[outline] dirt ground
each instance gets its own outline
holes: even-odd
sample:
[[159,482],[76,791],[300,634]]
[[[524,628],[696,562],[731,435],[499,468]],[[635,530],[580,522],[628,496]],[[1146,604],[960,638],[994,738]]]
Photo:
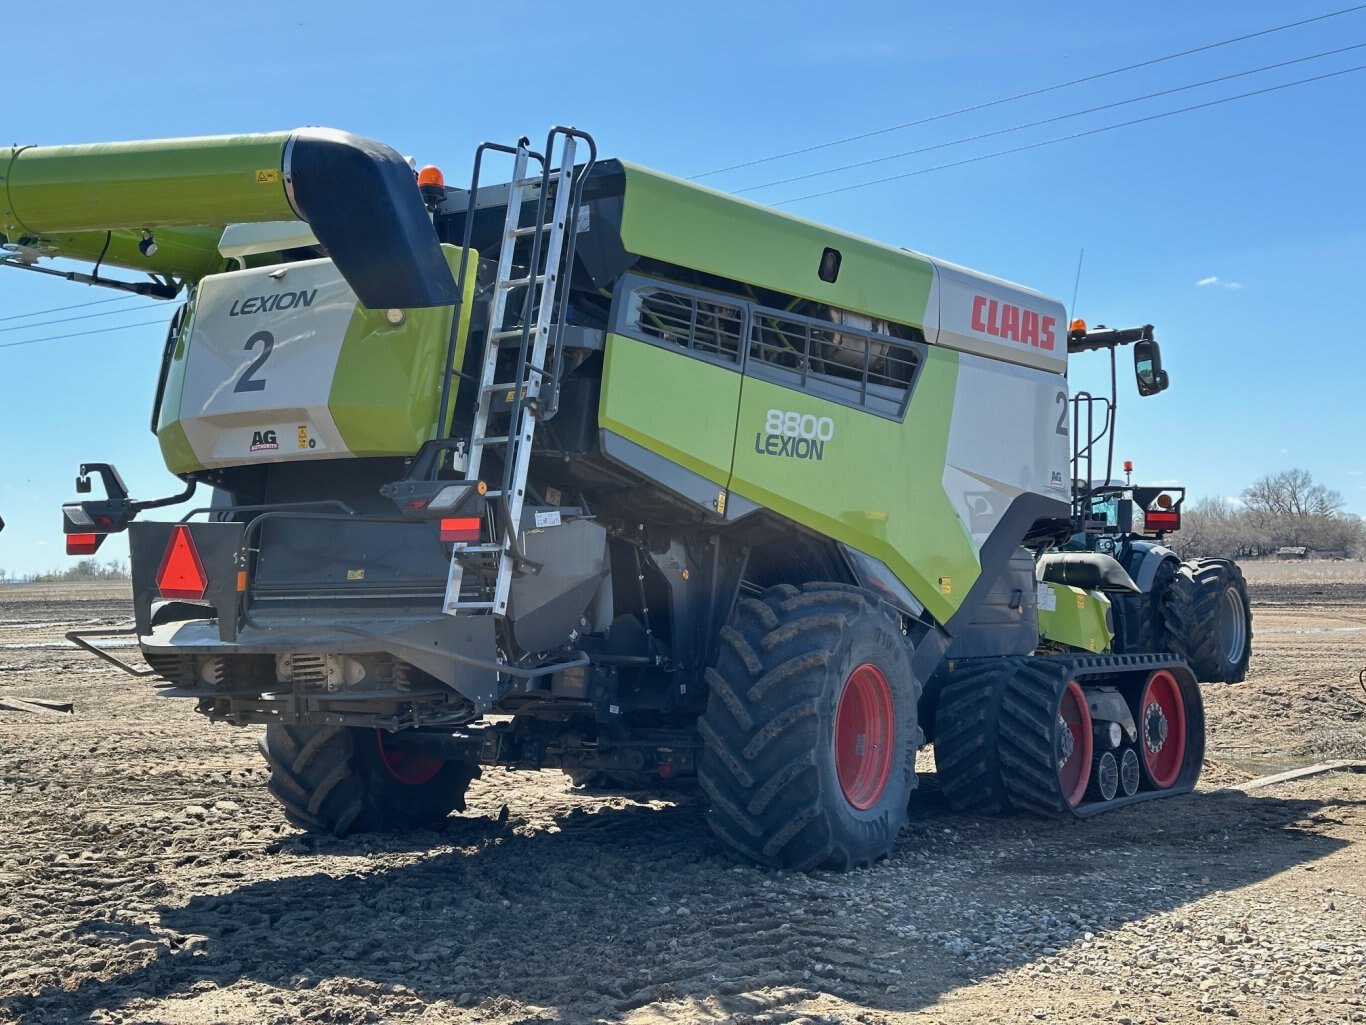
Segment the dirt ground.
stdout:
[[925,786],[893,859],[866,871],[800,876],[746,866],[710,837],[697,801],[664,793],[605,797],[568,791],[562,775],[490,771],[474,785],[469,813],[423,834],[316,841],[285,825],[266,792],[256,730],[210,725],[181,703],[60,641],[66,628],[122,621],[129,609],[123,588],[0,587],[0,697],[38,696],[75,702],[74,716],[0,712],[0,1022],[320,1022],[647,1023],[1182,1022],[1229,1018],[1268,1023],[1366,1022],[1366,773],[1333,772],[1244,794],[1230,787],[1253,776],[1330,759],[1366,759],[1366,700],[1356,680],[1366,661],[1366,570],[1359,564],[1251,567],[1256,653],[1245,685],[1206,688],[1211,757],[1197,795],[1140,806],[1079,824],[952,816]]

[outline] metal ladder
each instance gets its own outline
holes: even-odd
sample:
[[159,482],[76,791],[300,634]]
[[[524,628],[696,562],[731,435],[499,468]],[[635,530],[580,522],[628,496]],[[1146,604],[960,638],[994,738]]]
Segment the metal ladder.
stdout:
[[[466,480],[478,480],[486,449],[498,449],[503,455],[502,486],[486,491],[485,499],[496,500],[496,538],[491,542],[454,544],[442,611],[449,616],[480,612],[506,616],[513,572],[523,553],[520,529],[534,433],[548,372],[547,360],[557,320],[560,274],[566,266],[566,237],[571,261],[579,190],[588,167],[575,179],[574,160],[578,140],[593,141],[571,129],[555,128],[549,134],[545,157],[529,149],[529,140],[522,138],[514,149],[488,144],[480,147],[514,154],[514,166],[492,295],[475,413],[467,453]],[[470,558],[496,558],[493,600],[461,600],[461,588]],[[506,393],[511,403],[503,433],[489,434],[495,396]],[[512,380],[496,380],[500,354],[516,350],[515,372]],[[514,255],[520,241],[530,238],[530,255],[524,273],[514,268]],[[539,187],[533,223],[521,225],[523,204],[534,188]],[[477,197],[479,157],[470,194],[467,228],[472,222]],[[558,165],[552,170],[550,159],[557,137],[560,141]],[[540,164],[542,174],[527,178],[527,169],[532,160]],[[551,217],[546,218],[547,195],[554,183]]]

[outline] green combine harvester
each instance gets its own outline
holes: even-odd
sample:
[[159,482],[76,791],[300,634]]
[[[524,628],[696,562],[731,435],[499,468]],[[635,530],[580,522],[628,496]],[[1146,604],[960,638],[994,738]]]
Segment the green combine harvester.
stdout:
[[[1089,331],[1046,295],[933,258],[855,237],[618,160],[599,159],[589,135],[556,127],[542,148],[481,144],[467,190],[369,140],[329,130],[68,147],[16,147],[3,157],[5,264],[182,302],[171,322],[151,422],[168,468],[186,483],[181,495],[137,502],[109,463],[82,465],[78,491],[100,479],[106,494],[63,507],[69,552],[91,554],[108,533],[129,531],[136,624],[125,631],[75,631],[71,639],[232,725],[263,724],[271,790],[296,826],[333,833],[428,826],[458,808],[482,765],[560,769],[579,781],[697,781],[718,837],[756,862],[795,869],[848,868],[886,856],[907,819],[918,749],[932,742],[944,796],[960,810],[1082,817],[1194,788],[1205,744],[1199,680],[1241,680],[1252,637],[1245,586],[1231,562],[1182,563],[1161,541],[1179,523],[1180,489],[1146,489],[1091,476],[1092,453],[1112,434],[1114,399],[1068,395],[1068,353],[1120,349],[1133,344],[1138,391],[1155,394],[1168,383],[1151,328]],[[93,642],[117,632],[134,636],[149,669],[126,665]],[[79,273],[42,264],[55,255],[94,264]],[[178,503],[178,520],[145,520],[140,513]],[[147,281],[111,278],[110,267],[146,272]]]

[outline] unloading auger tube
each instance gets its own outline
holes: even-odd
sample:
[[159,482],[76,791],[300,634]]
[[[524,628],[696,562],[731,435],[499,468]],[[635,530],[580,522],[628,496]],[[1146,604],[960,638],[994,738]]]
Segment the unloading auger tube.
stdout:
[[[0,233],[7,244],[31,245],[71,232],[73,245],[84,257],[91,244],[90,232],[137,231],[153,234],[158,230],[299,219],[306,222],[363,304],[371,309],[433,307],[456,303],[457,290],[408,163],[388,145],[333,129],[310,128],[287,132],[66,146],[15,146],[0,155],[3,210]],[[176,242],[194,251],[196,238],[208,257],[218,241],[211,233],[175,233]],[[188,260],[179,270],[188,277],[207,272],[211,261]]]

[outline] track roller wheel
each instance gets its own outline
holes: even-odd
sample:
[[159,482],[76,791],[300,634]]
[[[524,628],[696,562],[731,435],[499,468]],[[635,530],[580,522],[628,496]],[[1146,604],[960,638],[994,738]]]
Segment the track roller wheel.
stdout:
[[1091,777],[1085,796],[1090,800],[1108,801],[1113,800],[1118,792],[1120,783],[1120,766],[1112,752],[1106,751],[1094,760]]
[[910,650],[895,612],[870,593],[847,585],[813,583],[802,587],[780,586],[739,604],[734,625],[723,629],[720,655],[706,676],[710,689],[707,708],[698,725],[705,744],[697,778],[710,799],[709,823],[720,839],[758,863],[797,870],[827,867],[845,871],[888,855],[906,817],[919,735],[916,718],[918,689],[910,670]]
[[481,773],[478,764],[445,761],[394,747],[380,730],[334,726],[303,726],[270,724],[259,745],[271,769],[268,789],[283,806],[286,819],[304,830],[341,836],[349,833],[408,829],[433,825],[448,816],[452,810],[465,810],[464,796],[471,781]]
[[1145,684],[1140,698],[1138,721],[1140,759],[1145,777],[1154,789],[1163,790],[1172,787],[1180,777],[1185,761],[1187,737],[1187,720],[1185,700],[1180,686],[1172,673],[1166,670],[1157,670],[1152,673]]
[[1134,747],[1126,747],[1123,751],[1119,761],[1119,779],[1121,792],[1126,797],[1131,797],[1138,791],[1141,781],[1141,770],[1139,757]]

